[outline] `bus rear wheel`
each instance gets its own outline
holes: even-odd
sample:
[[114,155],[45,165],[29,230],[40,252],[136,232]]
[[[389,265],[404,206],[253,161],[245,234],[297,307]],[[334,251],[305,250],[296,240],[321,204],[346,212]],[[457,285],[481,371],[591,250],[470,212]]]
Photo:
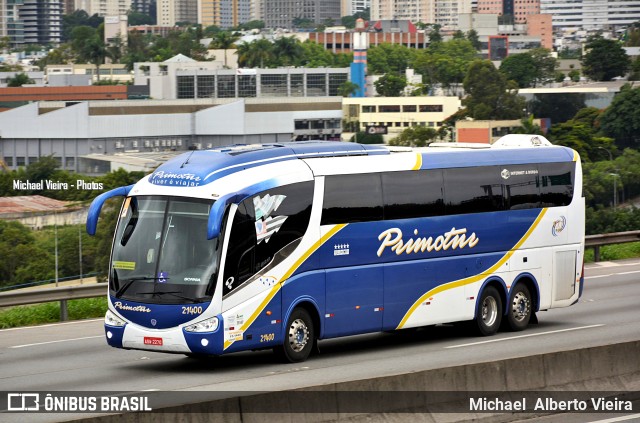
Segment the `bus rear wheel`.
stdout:
[[312,318],[304,308],[295,308],[289,318],[285,330],[283,344],[274,349],[277,355],[285,362],[301,362],[306,360],[309,356],[313,348],[315,341],[315,331]]
[[476,329],[479,334],[483,336],[487,336],[494,335],[498,330],[500,326],[502,317],[502,304],[500,296],[497,290],[494,287],[490,286],[485,288],[479,300],[475,322]]
[[525,329],[528,325],[532,315],[532,302],[530,293],[527,287],[523,284],[519,283],[514,288],[510,297],[509,308],[507,315],[507,321],[509,329],[513,331],[520,331]]

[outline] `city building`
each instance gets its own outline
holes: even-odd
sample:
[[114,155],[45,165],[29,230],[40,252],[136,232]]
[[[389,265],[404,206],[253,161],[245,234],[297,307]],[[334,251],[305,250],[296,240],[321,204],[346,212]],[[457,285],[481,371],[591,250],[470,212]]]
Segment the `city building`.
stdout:
[[75,4],[76,8],[86,11],[89,16],[96,14],[101,17],[119,15],[126,15],[132,7],[132,0],[76,0]]
[[554,29],[564,29],[575,28],[585,30],[610,30],[622,28],[640,20],[640,2],[636,1],[622,0],[564,0],[560,1],[554,0],[540,0],[540,12],[553,15],[553,25]]
[[[457,120],[455,127],[455,141],[463,143],[471,143],[492,144],[500,138],[508,134],[514,133],[514,131],[522,126],[522,122],[517,119],[515,120]],[[549,119],[534,119],[532,123],[539,126],[545,134],[548,129]]]
[[[49,86],[80,85],[89,85],[94,82],[98,82],[98,76],[100,80],[111,80],[123,83],[129,83],[133,82],[133,75],[128,70],[125,64],[115,64],[104,64],[99,67],[99,76],[95,65],[91,64],[77,64],[49,65],[45,66],[46,82]],[[63,80],[58,78],[62,76],[66,77]],[[73,83],[74,79],[78,83]],[[73,76],[73,78],[68,77]]]
[[[367,32],[363,33],[368,39],[368,47],[377,46],[382,43],[399,44],[412,48],[421,49],[427,48],[429,44],[429,37],[422,32],[415,32]],[[335,53],[343,52],[348,53],[354,50],[353,44],[354,34],[351,32],[332,33],[320,32],[314,32],[310,33],[299,33],[295,35],[302,41],[309,40],[322,45],[327,49]]]
[[383,20],[408,20],[412,22],[436,23],[436,8],[435,6],[436,0],[371,0],[370,16],[372,21]]
[[[387,141],[396,136],[406,128],[413,126],[426,126],[437,130],[441,127],[445,119],[458,111],[461,106],[461,100],[456,96],[427,96],[423,97],[383,97],[343,98],[343,116],[345,125],[354,130],[364,131],[384,134],[383,138]],[[343,139],[347,140],[354,136],[353,132],[343,132]]]
[[126,13],[121,15],[111,16],[104,16],[104,40],[106,45],[114,45],[118,44],[121,46],[127,46],[128,34],[128,21]]
[[512,17],[513,21],[508,23],[514,24],[522,23],[526,23],[528,15],[541,14],[541,0],[477,0],[477,12],[481,14],[487,13],[490,14],[507,15]]
[[465,33],[472,29],[478,33],[481,49],[481,56],[493,60],[502,60],[509,54],[522,53],[534,48],[544,47],[552,50],[553,44],[551,20],[549,15],[529,15],[532,24],[499,25],[498,14],[489,14],[472,13],[459,15],[459,29]]
[[251,0],[200,0],[199,13],[199,21],[205,28],[212,25],[215,25],[222,28],[229,28],[238,26],[240,24],[245,23],[251,20],[252,4]]
[[33,0],[3,0],[1,4],[3,17],[2,21],[4,28],[0,29],[3,36],[8,36],[12,47],[18,48],[30,44],[48,45],[57,46],[61,43],[62,18],[64,2],[60,0],[49,0],[45,1]]
[[131,9],[138,12],[151,16],[155,16],[156,0],[131,0]]
[[[76,103],[80,101],[105,99],[103,100],[123,100],[128,98],[128,87],[124,85],[107,85],[103,86],[74,86],[52,87],[48,86],[30,87],[8,87],[0,88],[0,111],[8,110],[0,114],[8,113],[14,109],[35,101],[60,101]],[[3,126],[3,137],[6,132]]]
[[194,24],[198,23],[198,0],[157,0],[156,5],[157,25],[162,26],[174,26],[178,23],[183,22],[189,22]]
[[307,19],[315,23],[324,23],[328,21],[339,22],[341,15],[341,4],[340,0],[307,0],[302,2],[295,0],[261,0],[259,5],[260,9],[259,17],[263,20],[267,28],[279,28],[290,29],[294,28],[294,19]]
[[337,97],[311,98],[278,98],[173,100],[65,102],[35,102],[0,114],[0,126],[3,130],[0,142],[0,156],[11,170],[37,161],[40,156],[53,155],[63,169],[88,174],[102,174],[112,170],[115,162],[124,162],[123,158],[113,159],[117,155],[133,155],[139,157],[138,163],[145,158],[139,154],[206,149],[232,144],[270,143],[309,139],[340,139],[342,117],[341,98]]
[[270,97],[312,97],[337,96],[340,85],[349,79],[349,68],[309,68],[243,69],[223,69],[221,62],[197,62],[184,56],[164,62],[155,62],[135,63],[134,68],[134,84],[149,87],[151,97],[155,99],[233,98]]
[[341,0],[341,16],[350,16],[355,14],[363,12],[367,9],[371,7],[371,0]]

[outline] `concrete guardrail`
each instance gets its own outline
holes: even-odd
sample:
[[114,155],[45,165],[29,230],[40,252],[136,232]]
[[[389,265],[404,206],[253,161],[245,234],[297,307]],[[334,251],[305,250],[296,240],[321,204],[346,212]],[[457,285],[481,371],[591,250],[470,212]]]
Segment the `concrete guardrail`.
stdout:
[[[634,401],[637,406],[640,395],[640,360],[631,360],[640,353],[640,340],[623,343],[527,356],[353,381],[347,381],[299,389],[255,394],[238,392],[198,391],[144,392],[153,406],[151,412],[87,416],[80,421],[84,423],[143,423],[161,421],[229,423],[269,423],[274,421],[289,422],[301,421],[308,422],[385,422],[408,421],[442,422],[461,421],[490,422],[507,422],[557,413],[557,410],[534,411],[535,398],[581,398],[591,406],[590,398],[624,399]],[[491,399],[498,397],[510,400],[527,397],[526,412],[490,411],[470,411],[470,398],[485,396]],[[190,404],[176,404],[178,396],[184,401],[186,395],[192,395]]]

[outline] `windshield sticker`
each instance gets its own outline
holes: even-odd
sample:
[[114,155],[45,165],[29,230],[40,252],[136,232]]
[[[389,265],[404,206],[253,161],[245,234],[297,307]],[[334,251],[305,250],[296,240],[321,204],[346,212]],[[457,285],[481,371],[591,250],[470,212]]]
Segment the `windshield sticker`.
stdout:
[[268,218],[280,205],[286,197],[285,195],[273,195],[267,194],[262,197],[258,196],[254,197],[253,200],[255,212],[255,216],[256,220]]
[[260,244],[264,240],[266,244],[274,233],[275,234],[282,226],[288,217],[289,216],[279,216],[275,217],[269,217],[265,220],[259,220],[255,222],[256,231],[257,239],[257,243]]
[[135,270],[136,266],[136,262],[120,261],[114,261],[112,266],[114,269],[125,270]]
[[133,197],[127,197],[123,206],[121,216],[119,217],[124,218],[125,218],[128,211],[129,205],[130,207],[131,199]]
[[158,283],[166,283],[168,278],[168,272],[159,272],[158,277]]

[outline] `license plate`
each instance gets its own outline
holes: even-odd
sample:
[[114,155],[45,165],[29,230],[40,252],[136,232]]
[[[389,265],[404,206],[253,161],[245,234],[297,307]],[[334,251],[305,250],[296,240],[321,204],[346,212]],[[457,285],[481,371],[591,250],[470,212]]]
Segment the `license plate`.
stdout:
[[144,337],[144,343],[145,345],[162,346],[163,344],[163,340],[162,338],[152,337]]

